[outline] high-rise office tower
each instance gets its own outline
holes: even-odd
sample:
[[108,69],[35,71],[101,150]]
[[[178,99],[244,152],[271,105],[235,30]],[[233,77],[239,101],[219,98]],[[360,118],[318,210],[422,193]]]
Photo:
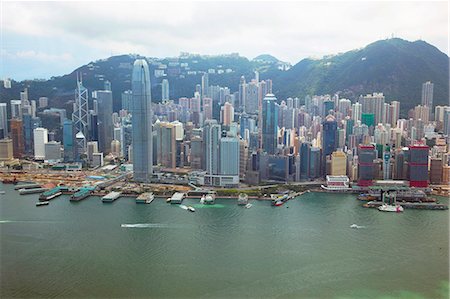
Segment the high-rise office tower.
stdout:
[[424,145],[409,146],[409,173],[410,187],[421,187],[423,188],[428,187],[428,161],[429,147]]
[[358,186],[368,186],[372,185],[372,182],[374,178],[374,161],[376,158],[375,145],[364,145],[360,144],[358,147]]
[[220,174],[222,175],[239,176],[239,163],[240,159],[239,146],[239,140],[235,137],[224,137],[220,139]]
[[64,157],[63,155],[64,162],[73,162],[75,159],[75,149],[76,151],[75,142],[75,131],[73,121],[68,119],[64,119],[63,130],[63,137]]
[[132,108],[132,91],[130,90],[126,90],[128,91],[124,91],[121,95],[121,108],[130,112]]
[[132,75],[132,92],[133,96],[132,115],[132,130],[133,168],[134,180],[138,182],[150,182],[152,177],[153,163],[152,115],[151,100],[151,91],[149,67],[145,59],[137,59],[134,63]]
[[423,106],[425,106],[429,107],[430,115],[433,110],[433,94],[434,84],[429,81],[428,81],[422,84],[422,97],[421,102]]
[[[274,154],[276,151],[278,142],[277,138],[278,132],[278,109],[277,98],[272,94],[268,94],[263,98],[262,114],[262,149],[269,154]],[[261,124],[257,125],[261,126]]]
[[73,109],[72,118],[74,128],[75,136],[79,133],[83,134],[84,139],[82,138],[78,138],[78,142],[81,142],[76,144],[77,152],[86,152],[86,144],[81,143],[88,137],[88,91],[82,84],[82,78],[77,76],[77,87],[75,91],[75,101]]
[[23,127],[22,120],[18,119],[11,119],[10,122],[11,134],[11,138],[13,141],[13,154],[14,158],[22,158],[22,157],[24,153],[24,142]]
[[98,128],[98,132],[99,150],[105,154],[110,153],[111,149],[112,136],[113,132],[113,126],[112,117],[113,105],[112,92],[107,90],[100,91],[96,91],[94,94],[98,104],[101,109],[99,109],[97,117]]
[[5,103],[0,103],[0,139],[6,138],[8,135],[8,128],[7,109],[7,104]]
[[206,172],[211,175],[219,175],[219,148],[221,133],[221,127],[216,120],[207,120],[203,128],[203,143],[205,150],[204,149],[205,158],[205,162]]
[[43,160],[45,157],[45,145],[48,141],[48,130],[44,128],[37,128],[33,130],[34,142],[34,156],[36,160]]
[[28,155],[32,155],[33,154],[34,132],[33,134],[34,129],[35,129],[42,126],[41,121],[39,117],[34,117],[33,118],[31,114],[23,114],[22,119],[23,128],[24,142],[24,153]]
[[157,134],[157,161],[162,167],[167,168],[176,168],[176,159],[177,155],[176,144],[176,127],[172,123],[164,122],[160,122],[156,128]]
[[344,118],[347,116],[350,116],[350,112],[352,105],[350,100],[346,99],[340,99],[338,103],[338,111],[342,113]]
[[161,96],[162,101],[168,101],[169,99],[169,81],[167,79],[163,79],[162,82],[162,98]]
[[337,144],[337,124],[336,120],[333,115],[328,115],[325,119],[323,123],[323,129],[322,148],[324,157],[328,155],[330,155],[336,150]]

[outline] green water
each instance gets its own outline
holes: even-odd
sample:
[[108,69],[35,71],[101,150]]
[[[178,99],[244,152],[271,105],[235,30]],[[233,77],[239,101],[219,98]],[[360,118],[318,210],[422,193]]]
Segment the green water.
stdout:
[[[198,208],[192,213],[158,199],[148,205],[136,205],[132,199],[122,198],[111,204],[105,204],[96,196],[77,203],[71,203],[66,195],[51,201],[49,206],[35,207],[38,195],[19,196],[10,185],[0,186],[8,194],[0,196],[0,228],[1,232],[0,263],[1,297],[78,297],[118,297],[263,298],[448,298],[449,240],[448,211],[429,211],[407,210],[402,214],[385,213],[363,208],[353,195],[318,194],[309,193],[280,207],[272,207],[269,202],[253,202],[253,207],[249,209],[238,206],[235,200],[217,199],[220,208]],[[188,199],[183,204],[197,206],[198,200]],[[365,227],[360,229],[348,228],[354,223]]]

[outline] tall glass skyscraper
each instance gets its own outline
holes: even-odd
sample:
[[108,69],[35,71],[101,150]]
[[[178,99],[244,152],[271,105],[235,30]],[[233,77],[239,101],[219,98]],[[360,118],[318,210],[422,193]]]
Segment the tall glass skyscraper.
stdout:
[[337,130],[337,123],[335,119],[332,115],[328,115],[323,123],[323,139],[322,137],[323,144],[322,148],[324,157],[328,155],[329,155],[336,150],[337,142],[336,138]]
[[149,67],[145,59],[137,59],[134,63],[132,75],[132,92],[133,96],[132,111],[132,132],[133,168],[134,180],[138,182],[151,182],[153,162],[152,129],[151,91]]
[[263,150],[270,154],[274,154],[276,150],[277,146],[278,122],[278,113],[277,98],[272,94],[267,94],[263,100],[263,111],[262,130]]

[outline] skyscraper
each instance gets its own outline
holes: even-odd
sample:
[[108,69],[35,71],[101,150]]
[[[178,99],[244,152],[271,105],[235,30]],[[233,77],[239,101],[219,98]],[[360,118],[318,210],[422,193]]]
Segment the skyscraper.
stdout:
[[430,115],[433,110],[433,94],[434,84],[429,81],[428,81],[422,84],[422,100],[421,102],[423,106],[425,106],[429,107]]
[[415,146],[409,146],[409,161],[410,187],[428,187],[428,162],[429,147],[425,145],[419,145]]
[[36,160],[43,160],[45,157],[45,145],[48,141],[48,130],[44,128],[37,128],[33,130],[34,142],[34,156]]
[[151,182],[153,166],[152,121],[151,94],[150,76],[148,64],[145,59],[137,59],[134,63],[132,75],[132,92],[133,96],[132,113],[132,138],[133,160],[133,168],[134,180],[138,182]]
[[205,156],[205,162],[206,172],[210,175],[215,175],[219,174],[219,145],[220,141],[221,127],[216,120],[209,120],[205,122],[203,130],[203,143],[205,148],[204,152]]
[[111,152],[111,146],[113,130],[112,116],[113,106],[112,92],[108,90],[104,90],[95,92],[96,98],[98,104],[101,109],[99,109],[97,117],[98,128],[98,132],[99,150],[106,155]]
[[22,158],[22,156],[24,152],[24,142],[23,127],[22,120],[18,119],[11,119],[10,122],[11,134],[11,138],[13,141],[13,154],[14,158]]
[[239,140],[235,137],[225,137],[220,139],[220,175],[230,175],[235,176],[239,175],[239,162],[240,158],[239,149]]
[[272,94],[268,94],[263,98],[262,117],[262,147],[264,151],[270,154],[274,154],[276,150],[277,146],[278,124],[278,111],[277,98]]
[[336,120],[333,115],[328,115],[323,123],[323,136],[322,140],[323,144],[322,143],[323,155],[325,156],[330,155],[336,150],[337,144],[337,124]]
[[169,81],[167,79],[163,79],[162,82],[162,98],[161,96],[162,101],[168,101],[169,99]]
[[223,105],[221,109],[222,115],[222,121],[223,125],[225,125],[229,126],[234,120],[234,108],[231,103],[227,102],[225,102],[224,107]]
[[5,103],[0,103],[0,139],[6,138],[8,135],[7,116],[7,104]]
[[373,145],[359,145],[358,150],[358,175],[359,173],[358,182],[358,186],[368,186],[372,185],[372,182],[374,178],[374,160],[376,159],[375,146]]
[[75,135],[79,133],[83,135],[84,139],[79,137],[78,141],[81,142],[76,144],[77,152],[86,152],[86,144],[81,143],[88,137],[88,91],[82,84],[82,78],[77,76],[77,87],[75,91],[75,100],[74,107],[72,115],[72,119],[74,128]]
[[362,104],[362,113],[367,114],[374,114],[374,125],[378,125],[377,124],[382,122],[383,120],[383,111],[385,100],[383,93],[373,93],[372,95],[368,94],[360,99]]
[[64,119],[63,130],[63,136],[64,158],[64,162],[73,162],[75,159],[75,135],[73,121],[68,119]]

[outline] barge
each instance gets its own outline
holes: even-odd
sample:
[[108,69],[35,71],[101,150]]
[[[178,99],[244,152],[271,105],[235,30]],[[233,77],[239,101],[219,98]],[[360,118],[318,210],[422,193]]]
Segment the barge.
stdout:
[[39,201],[47,201],[57,197],[61,195],[62,195],[62,190],[60,187],[56,187],[50,190],[46,191],[39,196]]

